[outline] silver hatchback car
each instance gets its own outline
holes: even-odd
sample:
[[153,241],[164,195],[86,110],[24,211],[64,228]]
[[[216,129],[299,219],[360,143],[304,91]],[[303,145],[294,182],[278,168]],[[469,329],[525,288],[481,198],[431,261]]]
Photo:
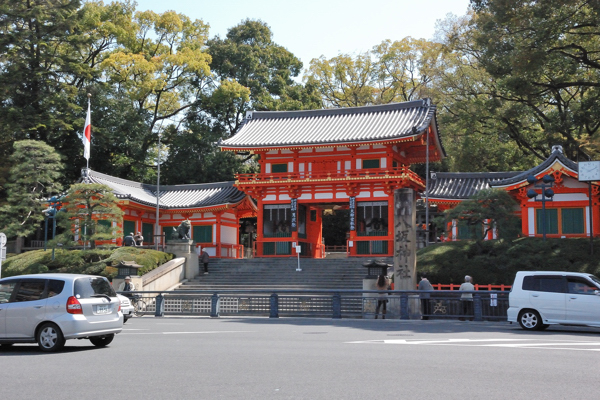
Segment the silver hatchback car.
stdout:
[[89,339],[95,346],[104,347],[112,341],[115,334],[122,332],[123,320],[119,299],[109,281],[105,277],[71,274],[37,274],[8,277],[0,280],[0,345],[6,346],[16,343],[37,343],[42,351],[50,352],[63,348],[66,339]]

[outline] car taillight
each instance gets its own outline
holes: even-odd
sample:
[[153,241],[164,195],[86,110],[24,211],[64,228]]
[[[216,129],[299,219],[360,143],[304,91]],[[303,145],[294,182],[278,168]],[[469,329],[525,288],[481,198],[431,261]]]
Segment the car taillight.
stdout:
[[121,310],[121,304],[119,300],[118,311],[119,313]]
[[68,298],[66,308],[68,313],[73,314],[82,314],[82,307],[80,303],[76,297],[72,296]]

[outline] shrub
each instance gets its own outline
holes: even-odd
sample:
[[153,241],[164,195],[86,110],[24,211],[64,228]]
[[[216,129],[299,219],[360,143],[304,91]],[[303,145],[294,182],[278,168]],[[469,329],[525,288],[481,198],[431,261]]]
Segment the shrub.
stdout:
[[[468,240],[435,244],[419,250],[417,254],[417,268],[419,272],[425,272],[432,283],[454,284],[463,283],[465,275],[471,275],[474,279],[474,283],[489,284],[512,284],[516,272],[522,270],[532,271],[537,270],[583,272],[600,275],[600,258],[596,255],[590,255],[590,240],[586,238],[558,239],[548,239],[544,241],[540,238],[519,238],[511,243],[503,240],[481,241],[472,241]],[[596,239],[594,243],[597,253],[600,252],[600,239]]]

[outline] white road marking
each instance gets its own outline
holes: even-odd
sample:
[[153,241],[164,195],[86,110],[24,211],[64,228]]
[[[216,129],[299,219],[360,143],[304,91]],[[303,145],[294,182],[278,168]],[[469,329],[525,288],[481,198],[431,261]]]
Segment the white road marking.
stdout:
[[188,334],[208,334],[231,333],[252,333],[257,331],[186,331],[180,332],[122,332],[121,335],[167,335]]
[[557,340],[554,342],[550,342],[546,339],[542,343],[541,339],[474,339],[459,338],[455,339],[434,340],[404,339],[394,339],[374,340],[345,342],[355,344],[375,344],[418,345],[452,346],[471,347],[499,347],[525,349],[558,350],[585,351],[600,351],[600,342],[594,341],[581,341]]

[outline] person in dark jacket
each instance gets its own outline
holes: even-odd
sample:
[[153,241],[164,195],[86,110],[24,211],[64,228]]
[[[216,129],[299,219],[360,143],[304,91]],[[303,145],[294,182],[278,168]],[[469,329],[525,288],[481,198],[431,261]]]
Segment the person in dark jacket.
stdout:
[[125,246],[136,246],[134,236],[132,231],[129,235],[124,237],[123,244]]
[[206,250],[202,249],[202,251],[200,255],[199,256],[199,261],[204,264],[204,274],[208,274],[208,270],[209,256]]

